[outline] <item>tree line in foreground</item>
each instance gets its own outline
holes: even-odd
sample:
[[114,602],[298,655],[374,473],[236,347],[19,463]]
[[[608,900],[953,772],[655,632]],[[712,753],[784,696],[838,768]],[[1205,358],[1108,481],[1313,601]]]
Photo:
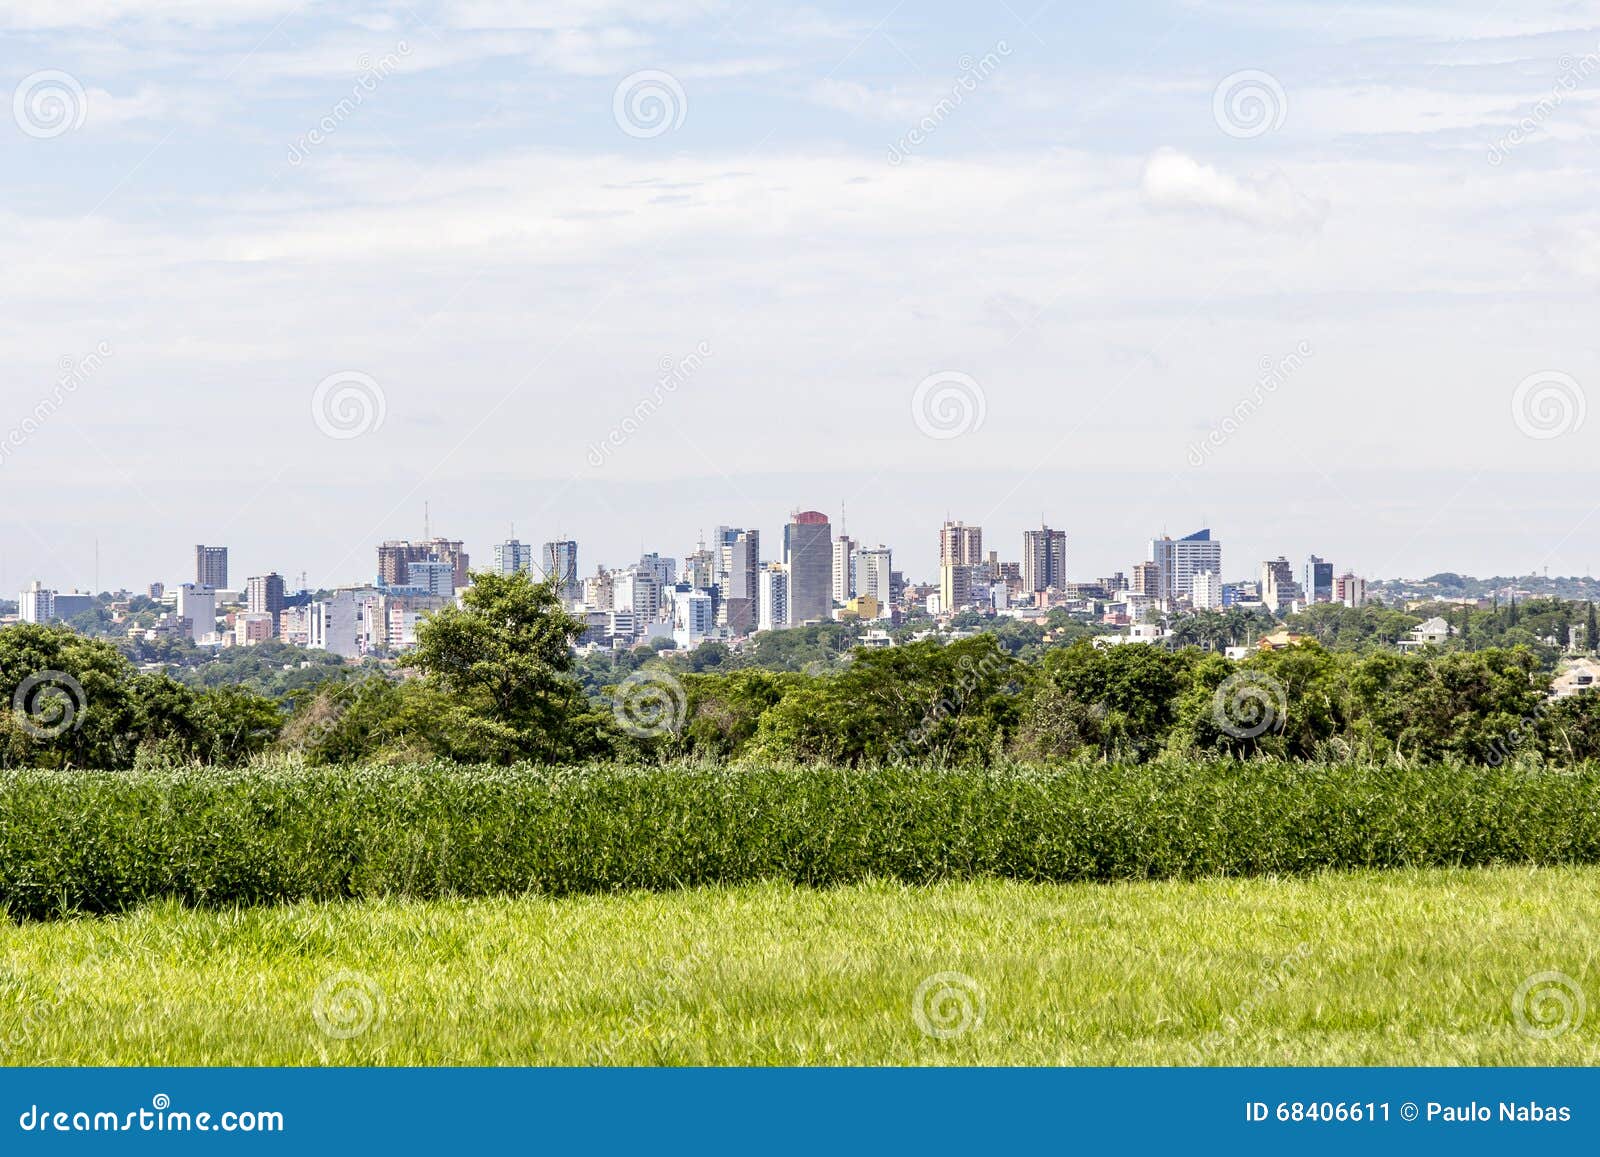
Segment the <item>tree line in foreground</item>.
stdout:
[[1009,760],[1146,762],[1163,755],[1332,760],[1456,761],[1494,766],[1521,759],[1566,766],[1600,758],[1600,693],[1550,699],[1548,671],[1534,651],[1518,646],[1447,652],[1338,651],[1311,641],[1233,661],[1200,648],[1075,644],[1020,658],[992,635],[857,651],[841,669],[820,674],[757,669],[701,670],[663,656],[591,695],[577,678],[570,643],[583,626],[563,610],[553,588],[518,575],[479,574],[459,607],[445,608],[422,625],[412,667],[399,678],[378,674],[322,682],[280,702],[237,687],[195,688],[135,667],[109,644],[58,628],[22,624],[0,632],[0,684],[11,709],[0,713],[0,767],[119,768],[173,764],[235,765],[276,750],[313,764],[444,761],[478,763],[764,759],[852,766],[915,763],[986,765]]

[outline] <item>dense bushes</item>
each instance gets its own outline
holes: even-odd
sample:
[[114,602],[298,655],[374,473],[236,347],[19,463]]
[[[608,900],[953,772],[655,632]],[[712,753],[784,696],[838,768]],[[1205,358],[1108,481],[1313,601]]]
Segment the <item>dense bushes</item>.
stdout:
[[1600,862],[1600,769],[1561,773],[1516,768],[1159,761],[1147,764],[951,770],[902,766],[869,770],[793,766],[621,768],[461,768],[185,770],[71,774],[25,771],[0,772],[0,902],[13,917],[41,918],[72,911],[113,912],[159,896],[212,906],[391,895],[419,897],[535,892],[554,894],[779,879],[824,886],[877,877],[914,882],[987,875],[1039,881],[1113,880],[1377,867]]

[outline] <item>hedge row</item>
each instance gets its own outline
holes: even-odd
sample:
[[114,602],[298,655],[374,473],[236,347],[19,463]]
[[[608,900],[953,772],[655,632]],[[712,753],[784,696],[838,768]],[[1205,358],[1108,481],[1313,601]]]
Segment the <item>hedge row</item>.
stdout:
[[1456,766],[1319,766],[1300,763],[1155,764],[1119,767],[849,770],[794,766],[625,768],[620,766],[200,769],[100,773],[0,772],[0,904],[13,918],[36,919],[77,912],[115,912],[160,896],[209,907],[384,896],[431,897],[658,889],[775,879],[822,887],[876,877],[916,883],[983,875],[1035,881],[1103,881],[1386,867],[1600,862],[1600,768],[1552,771]]

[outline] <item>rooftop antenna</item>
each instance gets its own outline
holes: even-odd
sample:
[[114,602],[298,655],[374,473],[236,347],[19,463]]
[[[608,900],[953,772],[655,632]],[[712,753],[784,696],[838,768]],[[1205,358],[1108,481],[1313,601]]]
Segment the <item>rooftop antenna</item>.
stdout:
[[94,541],[94,580],[93,593],[98,594],[100,591],[100,559],[98,539],[97,536]]

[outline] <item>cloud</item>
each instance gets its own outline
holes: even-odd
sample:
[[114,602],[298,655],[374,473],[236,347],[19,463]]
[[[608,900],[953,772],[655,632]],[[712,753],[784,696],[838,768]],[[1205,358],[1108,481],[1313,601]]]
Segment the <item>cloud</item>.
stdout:
[[1326,218],[1326,206],[1298,193],[1283,174],[1275,172],[1257,179],[1241,180],[1171,148],[1161,148],[1145,164],[1142,182],[1144,195],[1151,205],[1165,209],[1210,211],[1254,226],[1274,228],[1316,228]]

